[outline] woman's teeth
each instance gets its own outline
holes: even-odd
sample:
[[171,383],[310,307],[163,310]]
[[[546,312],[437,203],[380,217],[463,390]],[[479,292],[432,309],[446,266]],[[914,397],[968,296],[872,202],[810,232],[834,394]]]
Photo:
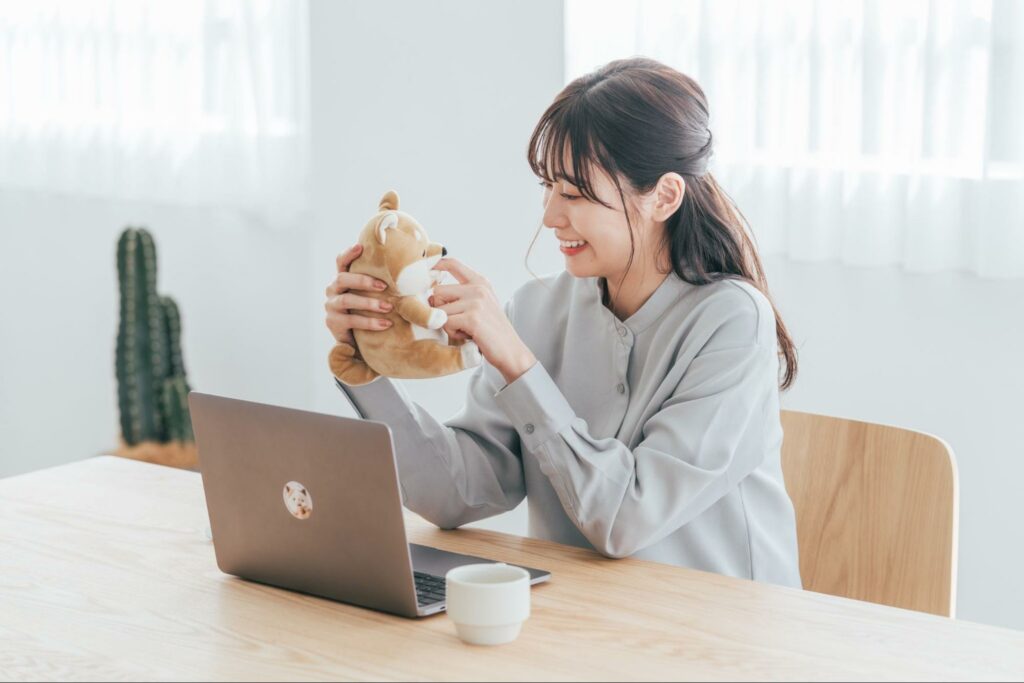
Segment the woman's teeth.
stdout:
[[569,248],[573,248],[581,246],[587,243],[586,242],[581,240],[575,241],[567,241],[559,240],[562,247]]

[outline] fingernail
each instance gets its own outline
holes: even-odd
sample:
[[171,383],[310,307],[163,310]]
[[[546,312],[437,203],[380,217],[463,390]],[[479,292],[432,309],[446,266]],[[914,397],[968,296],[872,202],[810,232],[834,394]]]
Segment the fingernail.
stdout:
[[392,322],[389,320],[383,320],[382,322],[382,326],[387,327],[391,326]]
[[392,304],[388,302],[382,302],[381,306],[383,310],[391,310],[392,308]]
[[387,287],[386,283],[379,281],[375,283],[375,287],[382,290],[386,288]]

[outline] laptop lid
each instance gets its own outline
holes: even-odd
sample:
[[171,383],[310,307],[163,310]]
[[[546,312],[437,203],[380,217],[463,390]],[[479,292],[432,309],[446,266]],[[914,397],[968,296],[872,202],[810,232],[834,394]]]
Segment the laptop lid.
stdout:
[[407,616],[416,616],[417,608],[410,555],[405,530],[391,431],[385,423],[306,411],[191,391],[188,397],[218,566],[223,572],[251,580]]

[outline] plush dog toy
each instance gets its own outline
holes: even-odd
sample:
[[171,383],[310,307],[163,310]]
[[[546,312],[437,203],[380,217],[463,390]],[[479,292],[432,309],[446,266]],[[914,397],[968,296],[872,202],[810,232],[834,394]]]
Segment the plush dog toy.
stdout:
[[439,283],[446,272],[430,270],[448,251],[440,244],[430,242],[419,223],[408,214],[398,210],[399,200],[396,192],[388,191],[380,200],[378,213],[363,227],[358,240],[363,252],[349,265],[349,271],[368,275],[388,283],[384,291],[353,290],[364,296],[385,300],[394,306],[388,313],[359,310],[361,315],[392,320],[391,327],[378,330],[352,329],[357,346],[339,341],[328,355],[331,372],[344,384],[355,386],[367,384],[380,376],[415,379],[443,376],[480,365],[482,357],[477,345],[470,340],[450,340],[442,328],[447,321],[446,311],[428,305],[434,285]]

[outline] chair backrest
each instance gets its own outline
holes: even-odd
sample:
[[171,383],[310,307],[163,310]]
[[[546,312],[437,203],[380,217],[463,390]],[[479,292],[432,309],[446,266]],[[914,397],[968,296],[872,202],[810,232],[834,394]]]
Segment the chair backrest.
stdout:
[[955,616],[958,532],[958,477],[953,451],[943,440],[932,435],[895,427],[785,410],[781,414],[784,433],[782,463],[786,486],[796,510],[801,576],[807,590],[947,616]]

